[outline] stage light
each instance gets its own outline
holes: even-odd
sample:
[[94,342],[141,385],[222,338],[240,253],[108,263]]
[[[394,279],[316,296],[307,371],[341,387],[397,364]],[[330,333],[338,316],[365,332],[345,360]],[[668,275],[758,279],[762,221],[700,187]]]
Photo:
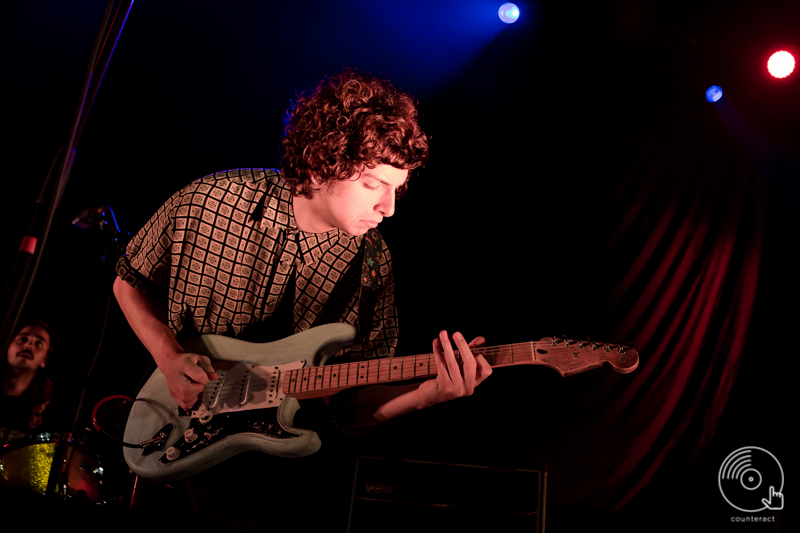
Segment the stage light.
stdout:
[[507,24],[511,24],[517,21],[520,13],[518,8],[515,4],[511,3],[507,3],[502,5],[499,9],[498,13],[499,17],[503,22]]
[[723,94],[721,87],[717,86],[718,85],[713,85],[707,89],[706,93],[705,93],[707,101],[712,102],[716,102],[720,100]]
[[784,51],[778,51],[769,58],[767,66],[769,73],[776,78],[785,78],[793,72],[795,65],[795,60],[790,52]]

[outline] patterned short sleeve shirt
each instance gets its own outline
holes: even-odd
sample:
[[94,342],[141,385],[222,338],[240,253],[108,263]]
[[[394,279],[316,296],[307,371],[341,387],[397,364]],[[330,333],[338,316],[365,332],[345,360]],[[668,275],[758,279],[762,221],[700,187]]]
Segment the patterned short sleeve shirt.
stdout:
[[173,195],[133,238],[117,264],[117,272],[121,278],[144,293],[166,300],[169,327],[179,336],[194,332],[227,335],[254,341],[273,340],[326,323],[345,322],[356,325],[358,321],[359,299],[363,287],[370,286],[377,294],[372,323],[367,342],[347,351],[352,360],[394,356],[398,335],[391,257],[382,240],[374,252],[377,269],[369,269],[373,259],[364,257],[364,250],[371,242],[368,237],[350,235],[338,229],[318,234],[298,231],[293,212],[291,191],[276,170],[254,168],[228,170],[199,179]]

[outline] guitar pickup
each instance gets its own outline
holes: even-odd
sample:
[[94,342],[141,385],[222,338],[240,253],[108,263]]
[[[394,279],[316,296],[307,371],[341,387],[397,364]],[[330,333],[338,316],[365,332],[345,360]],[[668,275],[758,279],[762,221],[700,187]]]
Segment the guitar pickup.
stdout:
[[215,365],[215,370],[219,378],[207,384],[201,396],[201,404],[206,407],[209,412],[216,414],[273,407],[278,407],[284,399],[284,394],[282,388],[282,379],[286,372],[303,368],[306,360],[302,360],[281,365],[271,366],[264,366],[241,362],[223,362]]
[[206,385],[202,395],[201,401],[203,405],[206,405],[208,409],[215,407],[218,401],[220,392],[225,384],[227,372],[228,371],[219,369],[217,371],[218,379],[210,382]]
[[248,393],[250,382],[251,371],[249,370],[253,367],[247,367],[238,385],[239,393],[239,398],[238,405],[243,406],[247,401],[248,397]]
[[245,365],[234,362],[226,362],[215,366],[215,370],[218,376],[217,380],[211,381],[206,385],[201,397],[201,402],[208,410],[223,411],[230,410],[232,406],[240,407],[246,403],[250,384],[250,365]]

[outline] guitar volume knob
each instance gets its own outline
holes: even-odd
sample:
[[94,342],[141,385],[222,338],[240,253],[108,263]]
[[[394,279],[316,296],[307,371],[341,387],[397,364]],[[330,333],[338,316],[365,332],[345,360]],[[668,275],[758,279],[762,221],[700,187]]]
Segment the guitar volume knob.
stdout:
[[199,434],[196,429],[192,428],[188,428],[184,433],[183,435],[186,442],[189,443],[194,442],[199,436]]
[[176,460],[180,455],[180,450],[174,446],[170,446],[166,451],[165,453],[167,460],[172,461]]

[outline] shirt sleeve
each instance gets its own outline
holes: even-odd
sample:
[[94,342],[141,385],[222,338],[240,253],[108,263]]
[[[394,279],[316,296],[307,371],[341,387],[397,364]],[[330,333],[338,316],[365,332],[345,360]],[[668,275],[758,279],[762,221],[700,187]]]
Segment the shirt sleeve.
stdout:
[[181,201],[182,190],[172,196],[150,219],[128,244],[126,251],[117,262],[116,268],[118,276],[135,288],[148,295],[160,297],[165,295],[169,282],[171,266],[171,258],[170,253],[173,245],[174,217],[174,211]]

